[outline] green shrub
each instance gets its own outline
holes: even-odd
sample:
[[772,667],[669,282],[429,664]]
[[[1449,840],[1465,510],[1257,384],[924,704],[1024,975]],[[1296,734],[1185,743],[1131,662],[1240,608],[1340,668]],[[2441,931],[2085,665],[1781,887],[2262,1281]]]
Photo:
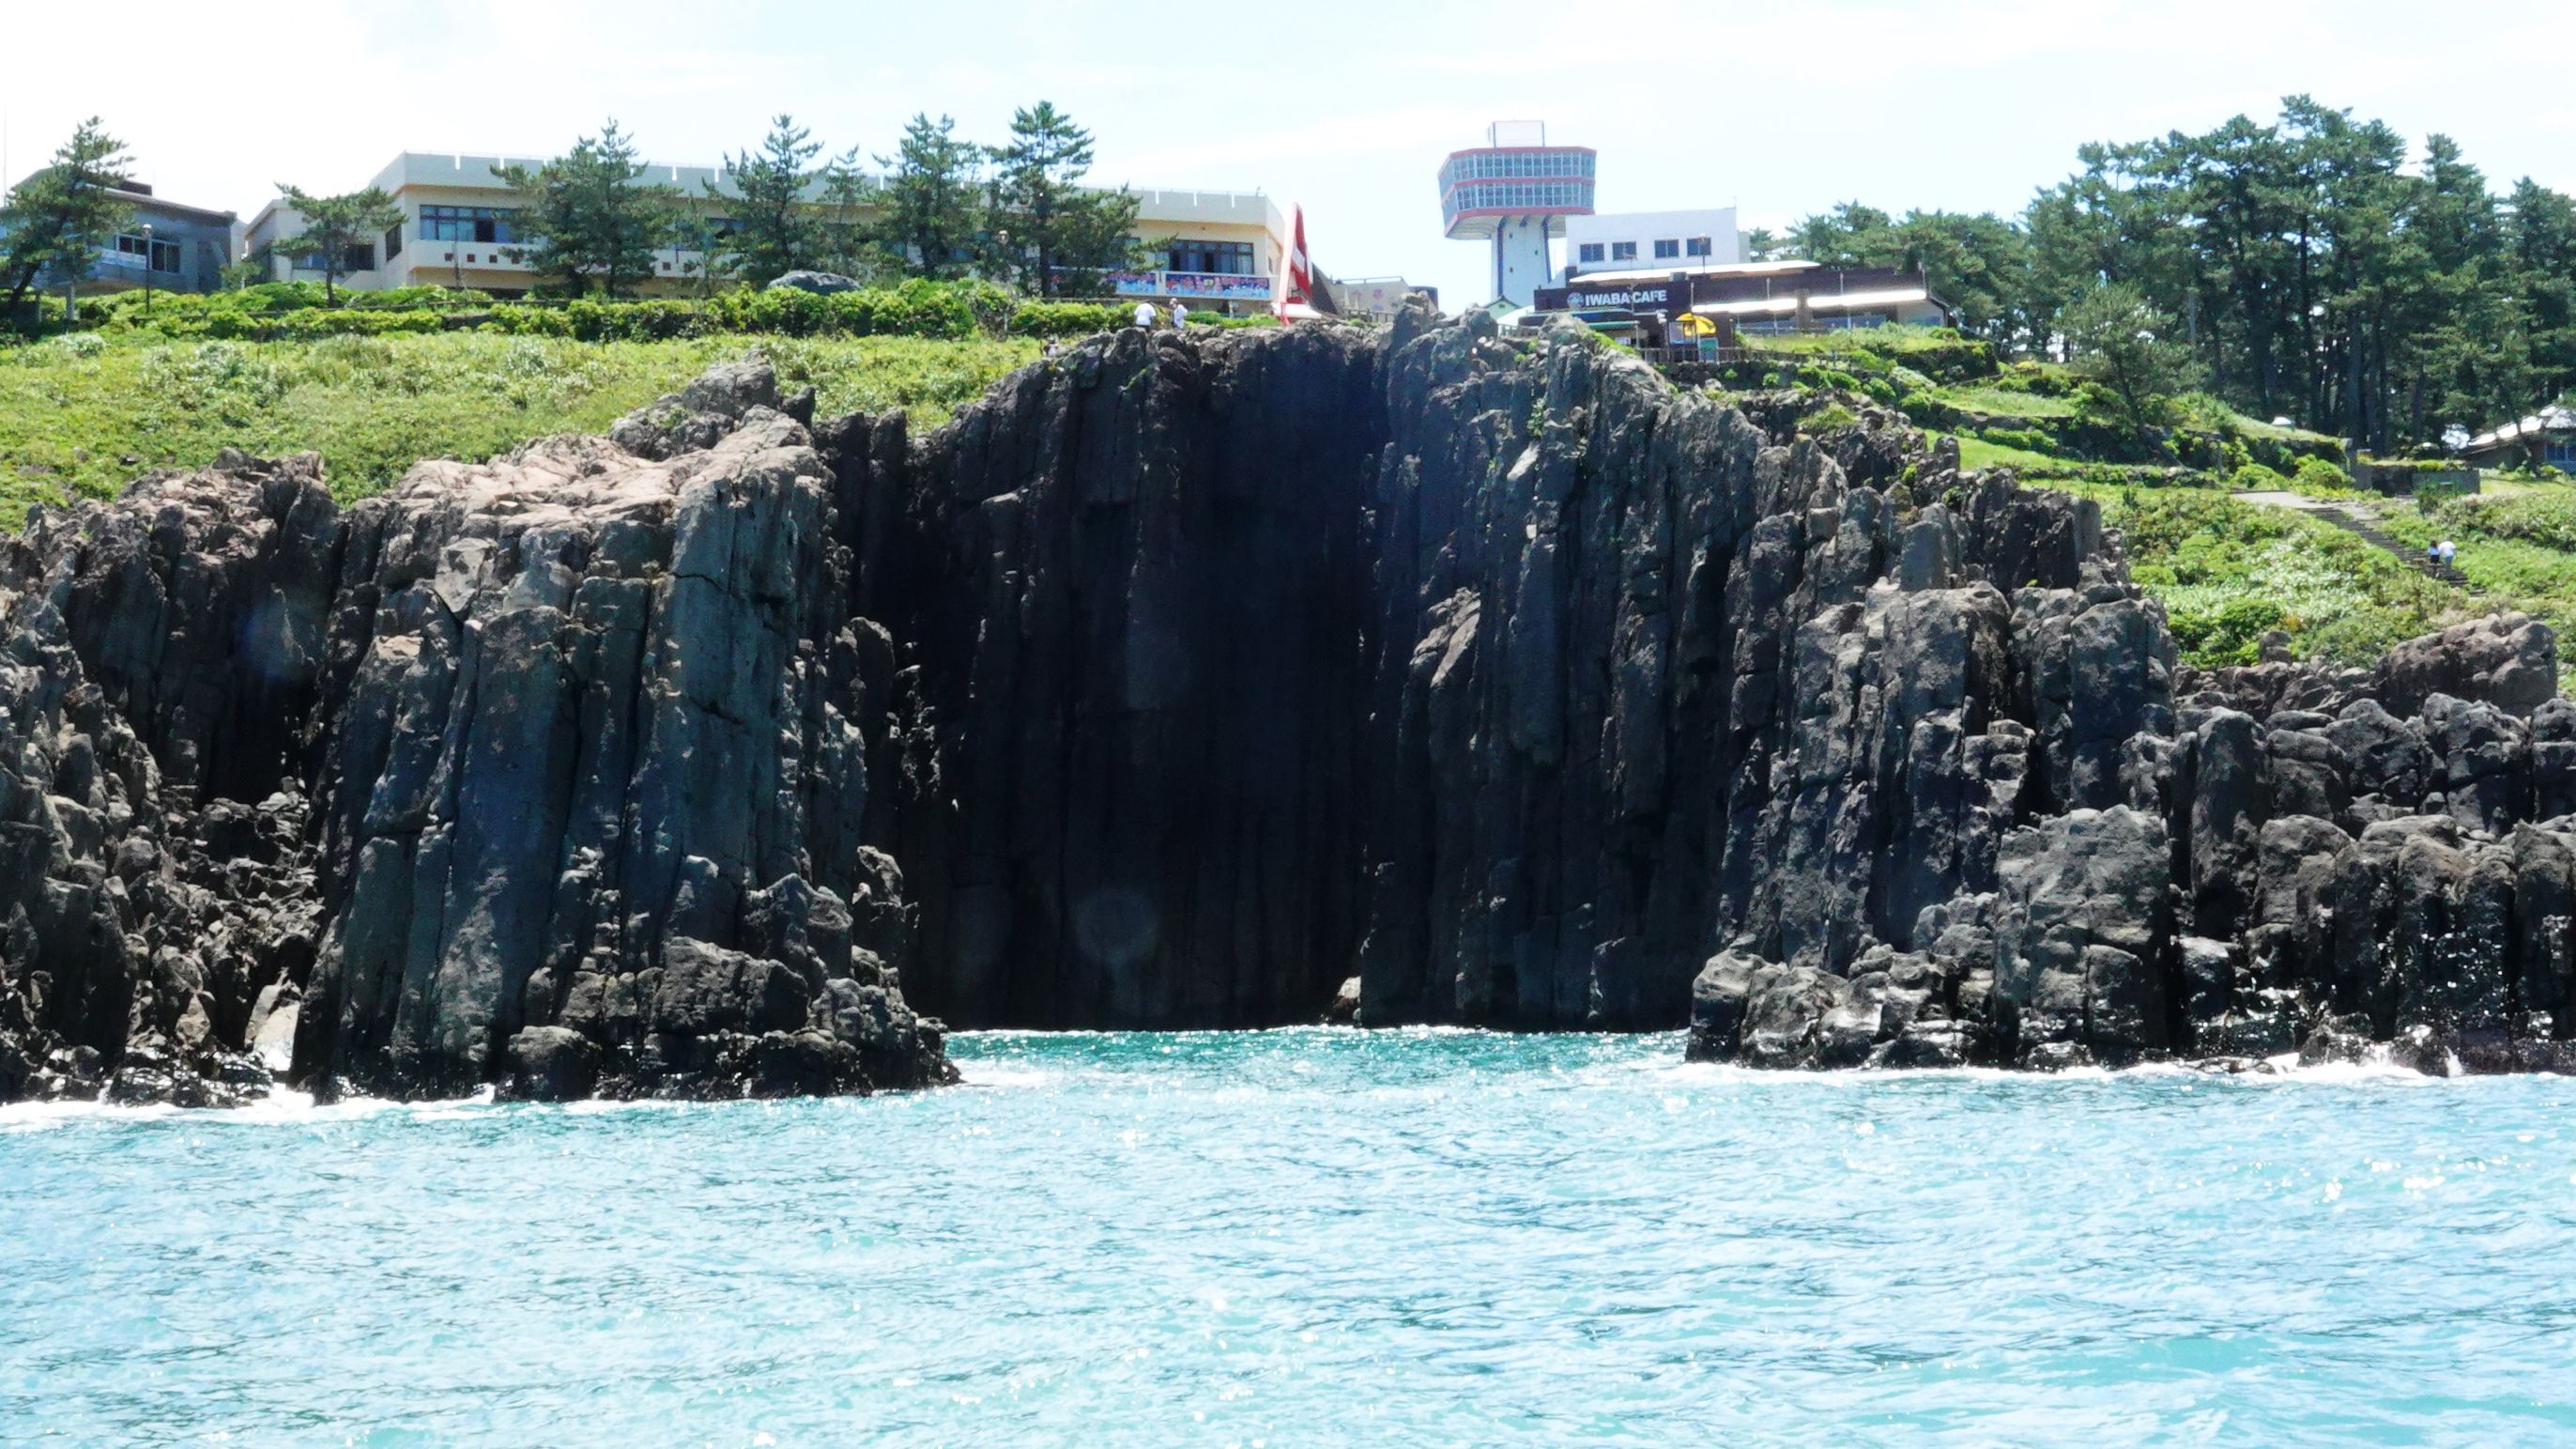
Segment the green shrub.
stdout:
[[1975,435],[1990,443],[2036,453],[2053,454],[2059,450],[2059,440],[2045,429],[2031,428],[1987,427],[1977,430]]
[[2222,602],[2216,609],[2206,612],[2186,609],[2169,611],[2168,622],[2180,651],[2192,662],[2207,667],[2253,664],[2258,659],[2260,635],[2281,625],[2288,615],[2279,600],[2262,597],[2239,597]]
[[2351,476],[2339,465],[2321,458],[2309,457],[2300,459],[2289,480],[2291,489],[2306,495],[2321,497],[2340,497],[2357,496]]
[[2290,480],[2272,469],[2259,464],[2248,462],[2236,467],[2228,479],[2228,485],[2232,490],[2261,492],[2286,490]]

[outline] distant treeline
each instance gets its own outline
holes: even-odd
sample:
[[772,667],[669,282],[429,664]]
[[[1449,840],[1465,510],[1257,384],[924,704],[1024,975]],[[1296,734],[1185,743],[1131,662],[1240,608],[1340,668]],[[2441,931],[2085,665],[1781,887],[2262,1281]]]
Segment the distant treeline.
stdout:
[[2500,196],[2449,137],[2431,135],[2416,166],[2405,138],[2386,125],[2292,96],[2272,124],[2240,116],[2207,133],[2079,147],[2080,171],[2038,193],[2019,217],[1916,211],[1897,217],[1853,201],[1801,222],[1786,235],[1750,234],[1753,257],[1799,256],[1838,266],[1920,266],[1969,332],[2027,356],[2062,355],[2077,317],[2106,290],[2139,300],[2142,316],[2187,355],[2198,384],[2245,411],[2351,437],[2383,452],[2520,415],[2576,389],[2576,201],[2525,177]]

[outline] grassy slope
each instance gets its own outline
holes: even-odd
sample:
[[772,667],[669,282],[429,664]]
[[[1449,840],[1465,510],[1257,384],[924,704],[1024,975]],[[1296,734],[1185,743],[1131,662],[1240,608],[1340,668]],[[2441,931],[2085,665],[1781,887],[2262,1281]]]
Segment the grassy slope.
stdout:
[[2495,497],[2466,499],[2425,510],[2406,500],[2380,500],[2359,506],[2377,516],[2380,528],[2397,541],[2416,549],[2447,538],[2457,547],[2456,566],[2467,578],[2469,591],[2497,608],[2514,608],[2548,620],[2563,637],[2576,637],[2576,554],[2576,485],[2524,485]]
[[345,500],[380,490],[421,457],[486,458],[533,438],[561,432],[599,432],[621,414],[679,386],[710,363],[764,347],[789,385],[815,384],[824,413],[905,406],[919,425],[933,424],[1039,350],[1035,342],[717,337],[649,343],[589,343],[460,333],[293,343],[161,343],[146,337],[74,337],[0,350],[0,526],[15,527],[29,504],[75,493],[104,498],[149,468],[202,466],[226,445],[265,455],[317,450],[337,493]]
[[2091,497],[2102,503],[2106,525],[2120,529],[2134,578],[2165,604],[2186,662],[2207,665],[2250,662],[2259,632],[2277,626],[2290,634],[2294,652],[2352,663],[2367,663],[2393,643],[2486,611],[2492,602],[2434,582],[2345,530],[2293,511],[2245,503],[2218,489],[2117,487],[2077,482],[2049,482],[2041,485]]

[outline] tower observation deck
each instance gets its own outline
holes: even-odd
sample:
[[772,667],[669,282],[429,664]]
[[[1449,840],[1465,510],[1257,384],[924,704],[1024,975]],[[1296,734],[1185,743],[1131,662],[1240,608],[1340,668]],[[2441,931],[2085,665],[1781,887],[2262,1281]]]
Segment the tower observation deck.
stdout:
[[1493,252],[1492,277],[1495,295],[1528,306],[1538,288],[1554,283],[1549,242],[1563,233],[1564,217],[1593,214],[1596,152],[1589,148],[1548,145],[1543,121],[1507,121],[1489,126],[1487,146],[1450,153],[1438,173],[1446,235],[1451,239],[1490,241]]

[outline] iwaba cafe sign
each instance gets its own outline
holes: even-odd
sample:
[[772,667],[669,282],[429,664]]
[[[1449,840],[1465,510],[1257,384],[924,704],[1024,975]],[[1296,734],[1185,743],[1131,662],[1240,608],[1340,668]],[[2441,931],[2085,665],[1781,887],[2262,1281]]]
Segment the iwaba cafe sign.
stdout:
[[1590,287],[1574,284],[1566,288],[1565,310],[1577,311],[1624,309],[1635,311],[1660,311],[1670,315],[1686,309],[1688,300],[1685,288],[1666,282],[1655,284],[1623,284],[1615,286]]

